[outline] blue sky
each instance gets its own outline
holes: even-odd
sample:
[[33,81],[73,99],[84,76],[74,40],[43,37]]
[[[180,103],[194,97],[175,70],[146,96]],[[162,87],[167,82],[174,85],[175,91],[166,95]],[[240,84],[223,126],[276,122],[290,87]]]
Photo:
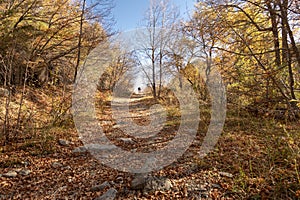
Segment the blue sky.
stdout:
[[[114,0],[115,2],[115,7],[113,10],[113,14],[116,22],[115,29],[116,29],[120,31],[124,31],[136,28],[138,27],[138,25],[142,20],[146,11],[150,4],[150,0]],[[180,10],[181,17],[182,16],[187,16],[187,10],[192,10],[195,2],[197,1],[195,0],[170,0],[170,3],[175,4]]]

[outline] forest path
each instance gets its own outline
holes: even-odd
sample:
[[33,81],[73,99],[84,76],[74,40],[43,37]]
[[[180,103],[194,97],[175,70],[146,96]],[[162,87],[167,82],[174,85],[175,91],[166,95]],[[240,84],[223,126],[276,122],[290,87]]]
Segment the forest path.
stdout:
[[167,125],[172,119],[166,119],[166,111],[162,106],[157,106],[158,102],[151,97],[143,94],[136,94],[128,98],[123,98],[117,97],[107,103],[102,112],[98,112],[98,118],[103,129],[107,137],[117,145],[127,150],[140,151],[144,151],[149,152],[165,145],[168,140],[173,138],[177,127]]

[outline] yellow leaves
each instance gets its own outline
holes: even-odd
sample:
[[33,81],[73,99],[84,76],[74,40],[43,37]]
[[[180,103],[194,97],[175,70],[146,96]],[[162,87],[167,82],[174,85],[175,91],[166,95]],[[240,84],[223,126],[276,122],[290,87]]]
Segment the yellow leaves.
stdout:
[[295,99],[293,99],[289,102],[294,103],[296,103],[296,105],[299,109],[300,107],[300,101]]
[[7,181],[3,181],[1,182],[0,183],[0,184],[2,188],[9,187],[12,185]]

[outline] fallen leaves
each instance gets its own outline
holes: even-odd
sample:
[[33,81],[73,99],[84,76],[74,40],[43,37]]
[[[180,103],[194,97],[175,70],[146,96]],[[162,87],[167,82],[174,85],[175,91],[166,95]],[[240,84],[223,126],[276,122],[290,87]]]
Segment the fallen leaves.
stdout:
[[[250,124],[242,130],[238,129],[234,122],[229,122],[233,126],[225,127],[225,132],[220,139],[216,149],[203,159],[198,159],[198,152],[203,136],[199,131],[195,141],[190,147],[185,154],[172,164],[159,171],[151,173],[153,177],[159,178],[166,177],[172,185],[169,190],[161,189],[145,192],[141,189],[133,190],[131,185],[134,178],[131,174],[118,171],[103,165],[88,153],[80,141],[75,129],[70,127],[66,128],[55,127],[47,130],[47,134],[36,134],[41,136],[40,142],[37,137],[14,146],[4,147],[0,156],[0,199],[66,199],[101,199],[102,195],[115,195],[116,199],[231,199],[241,199],[253,197],[262,198],[281,197],[280,191],[288,192],[291,197],[300,197],[300,188],[296,178],[295,168],[297,169],[295,162],[290,163],[289,157],[285,158],[282,153],[289,155],[281,133],[277,127],[262,127],[264,131],[259,132]],[[126,150],[134,150],[144,152],[153,151],[166,145],[168,141],[174,137],[174,133],[177,129],[176,123],[172,123],[150,141],[132,138],[121,132],[117,126],[113,127],[115,123],[112,119],[110,107],[104,107],[104,111],[99,112],[98,118],[104,126],[103,128],[108,137],[117,145]],[[299,145],[299,139],[296,138],[298,125],[291,125],[288,130],[293,132],[293,145]],[[145,122],[140,109],[135,121]],[[272,132],[271,137],[264,136],[266,131]],[[146,99],[145,103],[152,104],[151,99]],[[43,153],[46,149],[50,153]],[[13,175],[8,177],[7,173]],[[267,161],[271,166],[266,165]],[[276,187],[281,189],[276,191]]]

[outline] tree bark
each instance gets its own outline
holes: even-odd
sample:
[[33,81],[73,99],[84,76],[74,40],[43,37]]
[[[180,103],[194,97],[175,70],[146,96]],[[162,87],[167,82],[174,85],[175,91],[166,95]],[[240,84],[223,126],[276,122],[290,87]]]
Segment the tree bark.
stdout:
[[83,33],[83,26],[84,18],[85,8],[86,0],[83,0],[81,16],[80,17],[80,29],[78,41],[78,45],[77,48],[78,46],[77,59],[75,69],[74,79],[73,82],[75,83],[77,76],[79,66],[80,62],[81,52],[81,45]]

